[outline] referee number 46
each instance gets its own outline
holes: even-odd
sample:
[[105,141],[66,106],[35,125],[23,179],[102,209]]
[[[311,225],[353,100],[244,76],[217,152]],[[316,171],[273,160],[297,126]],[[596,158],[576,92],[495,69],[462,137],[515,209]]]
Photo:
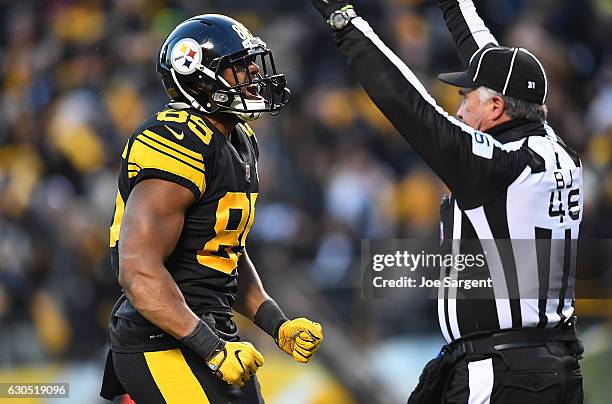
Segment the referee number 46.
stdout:
[[573,188],[574,184],[574,180],[572,170],[559,170],[554,172],[556,184],[556,189],[550,193],[550,200],[548,213],[551,218],[559,217],[560,223],[563,223],[566,216],[568,216],[573,220],[578,220],[580,216],[580,188]]

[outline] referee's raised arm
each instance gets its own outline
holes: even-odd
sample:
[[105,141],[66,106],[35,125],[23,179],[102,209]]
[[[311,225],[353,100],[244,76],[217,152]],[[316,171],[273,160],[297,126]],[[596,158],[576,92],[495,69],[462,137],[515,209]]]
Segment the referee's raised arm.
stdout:
[[438,5],[442,11],[445,22],[452,36],[458,51],[459,56],[464,68],[467,68],[474,55],[481,49],[489,45],[498,46],[498,42],[487,27],[484,22],[478,14],[472,0],[438,0]]
[[[347,17],[346,24],[342,29],[335,29],[334,34],[339,50],[344,54],[355,76],[365,89],[369,96],[402,135],[451,190],[463,208],[476,207],[504,189],[524,170],[530,159],[528,149],[506,150],[485,130],[510,119],[504,113],[504,105],[497,99],[490,103],[486,118],[473,127],[450,115],[439,106],[407,65],[386,46],[365,20],[355,15]],[[354,13],[351,8],[347,8],[347,13]],[[476,82],[469,85],[475,87]]]

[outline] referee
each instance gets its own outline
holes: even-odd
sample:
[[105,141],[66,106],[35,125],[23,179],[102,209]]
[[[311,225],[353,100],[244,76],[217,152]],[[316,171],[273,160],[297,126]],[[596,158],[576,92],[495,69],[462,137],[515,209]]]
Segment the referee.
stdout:
[[[583,195],[581,163],[575,152],[563,143],[546,121],[547,76],[539,60],[526,49],[501,47],[478,15],[471,0],[442,0],[438,2],[457,47],[465,72],[442,74],[440,80],[460,88],[463,100],[454,118],[442,110],[413,73],[380,39],[346,0],[312,0],[314,5],[332,27],[337,45],[371,98],[398,130],[452,191],[452,197],[443,199],[441,210],[443,243],[455,254],[478,249],[487,252],[487,267],[493,286],[489,296],[476,299],[452,289],[440,288],[438,308],[440,326],[447,343],[438,357],[427,364],[408,403],[581,403],[583,399],[581,370],[578,362],[583,348],[576,337],[574,310],[574,282],[576,246],[582,214]],[[451,268],[446,268],[450,276],[462,277]]]

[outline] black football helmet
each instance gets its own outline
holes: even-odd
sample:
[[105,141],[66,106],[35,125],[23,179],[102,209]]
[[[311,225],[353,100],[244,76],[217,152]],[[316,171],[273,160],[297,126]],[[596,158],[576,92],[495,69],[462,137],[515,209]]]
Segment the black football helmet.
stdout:
[[[243,120],[255,120],[264,112],[276,113],[289,102],[290,94],[284,74],[277,74],[271,51],[259,37],[255,37],[239,22],[226,16],[215,14],[207,14],[191,18],[177,26],[165,41],[160,51],[157,68],[167,92],[172,100],[181,100],[206,113],[224,112],[238,115]],[[247,71],[252,63],[259,65],[259,73],[252,77],[248,73],[242,83],[238,81],[240,71]],[[221,76],[227,68],[231,68],[236,85],[231,85]]]

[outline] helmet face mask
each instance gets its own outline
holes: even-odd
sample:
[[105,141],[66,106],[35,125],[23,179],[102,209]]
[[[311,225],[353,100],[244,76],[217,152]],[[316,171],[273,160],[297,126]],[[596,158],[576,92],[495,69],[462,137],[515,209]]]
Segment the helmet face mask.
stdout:
[[[226,87],[219,89],[213,93],[212,98],[225,112],[238,114],[244,119],[255,119],[265,112],[275,114],[289,101],[290,93],[286,86],[286,80],[283,74],[278,74],[275,67],[272,52],[263,46],[252,50],[242,55],[232,55],[224,56],[218,63],[215,74]],[[255,73],[251,72],[253,63]]]
[[217,15],[203,15],[191,19],[179,25],[170,35],[162,47],[157,68],[168,94],[174,99],[183,99],[195,108],[207,113],[221,112],[234,114],[243,120],[257,119],[264,112],[275,114],[289,101],[290,95],[284,75],[277,73],[271,52],[260,38],[252,36],[248,30],[238,22],[228,17]]

